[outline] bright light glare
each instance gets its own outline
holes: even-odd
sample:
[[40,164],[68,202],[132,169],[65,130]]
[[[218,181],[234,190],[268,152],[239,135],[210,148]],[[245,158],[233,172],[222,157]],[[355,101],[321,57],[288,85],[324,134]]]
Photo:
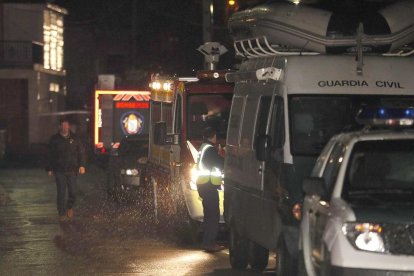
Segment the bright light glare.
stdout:
[[163,84],[163,90],[168,91],[171,89],[171,83],[166,82],[166,83]]
[[235,4],[235,0],[229,0],[228,3],[230,6],[234,6]]
[[126,171],[126,175],[133,176],[139,175],[138,174],[138,170],[134,169],[127,169]]
[[355,245],[360,249],[369,251],[378,252],[385,252],[385,250],[383,240],[379,233],[372,232],[365,232],[358,235],[355,241]]
[[152,84],[152,88],[155,90],[157,90],[161,89],[161,83],[159,82],[153,82]]

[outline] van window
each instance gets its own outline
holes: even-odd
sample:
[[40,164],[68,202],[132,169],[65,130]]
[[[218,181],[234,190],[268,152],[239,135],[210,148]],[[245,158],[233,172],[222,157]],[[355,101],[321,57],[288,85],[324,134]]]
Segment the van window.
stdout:
[[272,138],[272,148],[274,149],[283,147],[285,135],[284,120],[284,103],[282,98],[278,96],[275,96],[275,99],[274,104],[272,110],[272,116],[270,134]]
[[243,114],[243,123],[241,137],[241,147],[248,148],[252,149],[252,143],[254,132],[254,124],[255,122],[258,103],[258,98],[256,97],[248,96],[246,102],[245,108]]
[[217,139],[225,139],[226,137],[228,126],[228,121],[232,100],[233,94],[227,93],[221,94],[193,94],[188,96],[187,103],[187,120],[188,140],[197,139],[202,140],[203,136],[203,132],[206,127],[211,127],[216,130],[217,135]]
[[260,98],[259,109],[258,114],[256,122],[256,136],[254,137],[262,136],[266,134],[267,122],[270,109],[271,100],[271,96],[263,96]]
[[231,113],[231,115],[229,121],[228,135],[227,144],[232,145],[238,146],[239,138],[239,130],[242,112],[243,112],[244,101],[244,97],[237,97],[237,96],[233,98]]
[[381,95],[292,95],[289,99],[289,116],[291,144],[291,152],[295,155],[318,155],[332,136],[343,131],[361,128],[362,126],[357,123],[355,118],[361,108],[368,107],[384,107],[382,108],[396,107],[400,108],[409,107],[414,105],[414,97]]
[[291,150],[293,154],[314,155],[318,155],[332,136],[342,131],[348,124],[352,123],[352,118],[357,114],[350,111],[353,106],[350,97],[342,96],[295,96],[290,99],[290,106],[291,142]]

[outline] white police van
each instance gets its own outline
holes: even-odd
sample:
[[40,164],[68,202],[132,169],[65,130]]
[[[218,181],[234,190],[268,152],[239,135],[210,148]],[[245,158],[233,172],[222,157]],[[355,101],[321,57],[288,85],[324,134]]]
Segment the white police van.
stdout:
[[[234,82],[235,87],[227,135],[225,163],[224,217],[230,229],[230,262],[233,268],[243,269],[250,265],[253,269],[262,270],[267,266],[269,250],[277,252],[277,275],[294,275],[299,249],[299,227],[303,197],[302,184],[304,177],[309,176],[317,158],[323,148],[333,135],[356,127],[355,116],[363,106],[402,107],[414,106],[414,59],[405,56],[403,45],[414,40],[413,10],[413,2],[396,3],[376,12],[391,32],[384,35],[364,34],[361,27],[349,37],[342,36],[339,29],[334,35],[335,26],[331,24],[334,13],[301,5],[277,2],[260,5],[255,8],[233,14],[229,22],[230,31],[235,40],[235,51],[245,57],[238,72],[226,74],[227,81]],[[408,31],[403,40],[398,33]],[[392,54],[397,49],[401,49],[398,53]]]
[[[301,245],[307,275],[414,275],[414,131],[412,130],[370,129],[339,134],[333,137],[321,153],[309,178],[304,179],[303,188],[306,193],[303,205],[303,215],[301,225]],[[414,123],[414,108],[403,109],[396,114],[397,109],[379,109],[364,112],[376,116],[370,124],[387,123],[410,126]],[[399,117],[390,116],[393,113]]]

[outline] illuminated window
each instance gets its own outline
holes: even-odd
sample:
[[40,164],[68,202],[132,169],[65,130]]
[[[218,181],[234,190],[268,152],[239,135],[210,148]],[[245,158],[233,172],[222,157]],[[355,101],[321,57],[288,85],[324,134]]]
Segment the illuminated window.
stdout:
[[49,91],[52,92],[58,93],[60,90],[59,84],[58,83],[54,83],[52,82],[50,83],[49,84]]
[[43,27],[44,45],[44,68],[59,71],[63,71],[63,48],[64,44],[63,37],[63,16],[55,11],[49,10],[44,10],[44,23]]

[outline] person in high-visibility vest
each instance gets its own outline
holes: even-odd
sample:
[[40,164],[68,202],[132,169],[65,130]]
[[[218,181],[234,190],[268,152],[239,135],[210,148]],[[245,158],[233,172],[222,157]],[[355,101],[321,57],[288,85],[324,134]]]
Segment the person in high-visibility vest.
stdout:
[[212,127],[207,127],[203,133],[203,138],[204,140],[200,148],[197,166],[198,176],[196,182],[199,195],[201,197],[202,201],[204,216],[204,232],[202,244],[203,248],[208,252],[216,252],[225,248],[217,244],[216,239],[218,233],[220,216],[218,191],[221,187],[222,181],[222,171],[224,167],[224,159],[219,155],[215,146],[216,142],[216,132]]

